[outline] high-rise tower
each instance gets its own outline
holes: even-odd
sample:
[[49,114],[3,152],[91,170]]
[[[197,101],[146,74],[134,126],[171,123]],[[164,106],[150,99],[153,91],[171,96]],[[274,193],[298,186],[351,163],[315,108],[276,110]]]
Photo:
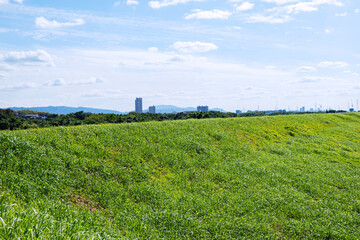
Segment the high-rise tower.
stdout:
[[150,106],[149,109],[149,113],[151,113],[155,114],[156,112],[156,107],[154,106]]
[[209,107],[207,106],[198,106],[197,108],[197,112],[208,112],[209,111]]
[[140,113],[144,112],[143,111],[142,104],[142,98],[136,98],[135,103],[135,112]]

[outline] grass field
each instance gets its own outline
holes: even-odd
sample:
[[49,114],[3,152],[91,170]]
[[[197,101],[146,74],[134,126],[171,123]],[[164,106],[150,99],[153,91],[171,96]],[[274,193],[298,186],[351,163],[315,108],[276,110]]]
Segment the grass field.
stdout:
[[360,239],[360,113],[347,114],[295,115],[284,116],[154,122],[129,124],[65,127],[7,132],[0,132],[0,239]]

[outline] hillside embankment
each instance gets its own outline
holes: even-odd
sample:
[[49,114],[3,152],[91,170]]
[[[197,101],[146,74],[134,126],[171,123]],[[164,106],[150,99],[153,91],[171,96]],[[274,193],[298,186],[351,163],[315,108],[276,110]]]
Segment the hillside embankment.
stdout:
[[360,113],[346,114],[323,114],[174,121],[47,128],[42,129],[0,132],[0,239],[265,239],[360,239]]

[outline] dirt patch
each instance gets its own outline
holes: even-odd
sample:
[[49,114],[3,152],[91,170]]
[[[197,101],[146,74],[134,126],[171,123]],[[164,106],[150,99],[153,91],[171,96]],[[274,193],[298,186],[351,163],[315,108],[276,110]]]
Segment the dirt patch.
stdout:
[[94,212],[98,212],[100,208],[99,203],[92,201],[86,198],[85,196],[81,195],[72,195],[69,200],[74,204],[82,207],[87,208]]
[[242,139],[254,146],[257,146],[257,144],[251,139],[247,137],[241,133],[238,133],[236,134],[239,139]]

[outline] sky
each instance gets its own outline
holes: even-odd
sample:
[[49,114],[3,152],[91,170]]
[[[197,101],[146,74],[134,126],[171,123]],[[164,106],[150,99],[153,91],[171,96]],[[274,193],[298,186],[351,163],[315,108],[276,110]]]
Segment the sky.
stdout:
[[156,1],[124,0],[119,1],[109,0],[0,0],[0,108],[15,107],[55,106],[90,107],[127,111],[133,110],[135,97],[142,97],[145,109],[151,105],[175,105],[181,107],[207,105],[211,108],[221,108],[228,111],[243,110],[286,109],[296,110],[303,106],[307,108],[338,109],[357,108],[360,95],[360,1],[356,0],[160,0]]

